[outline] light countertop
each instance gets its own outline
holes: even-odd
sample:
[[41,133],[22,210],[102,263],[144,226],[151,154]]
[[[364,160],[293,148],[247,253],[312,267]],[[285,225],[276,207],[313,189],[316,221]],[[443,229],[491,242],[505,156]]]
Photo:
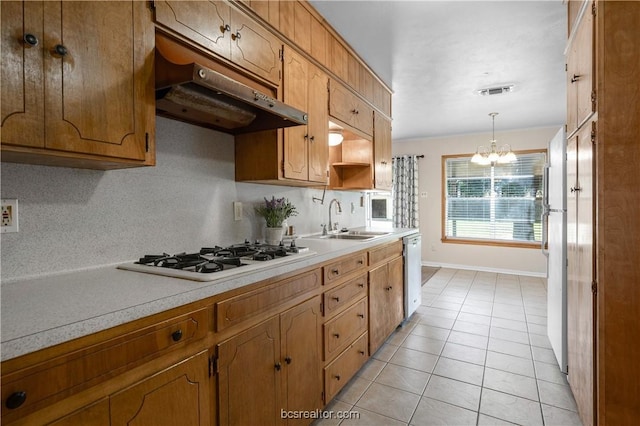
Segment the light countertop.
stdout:
[[307,246],[316,253],[288,263],[248,273],[208,282],[201,282],[117,269],[117,265],[108,265],[90,269],[1,283],[1,332],[0,353],[3,361],[97,332],[141,318],[213,296],[266,279],[320,263],[353,252],[368,248],[418,232],[414,229],[395,229],[392,234],[367,241],[329,240],[310,238],[300,238],[296,243],[300,246]]

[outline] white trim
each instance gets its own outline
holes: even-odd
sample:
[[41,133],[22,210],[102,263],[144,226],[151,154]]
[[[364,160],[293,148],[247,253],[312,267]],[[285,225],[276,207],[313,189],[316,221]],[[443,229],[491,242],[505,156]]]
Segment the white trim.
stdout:
[[426,261],[422,261],[421,266],[439,267],[453,269],[470,270],[484,272],[490,272],[502,274],[517,275],[536,277],[543,278],[547,278],[546,272],[542,273],[538,272],[515,270],[494,268],[477,266],[445,263],[432,262]]

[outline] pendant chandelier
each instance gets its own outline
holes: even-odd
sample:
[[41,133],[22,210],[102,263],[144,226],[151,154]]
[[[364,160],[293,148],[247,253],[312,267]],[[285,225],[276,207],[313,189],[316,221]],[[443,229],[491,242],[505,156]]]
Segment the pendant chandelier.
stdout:
[[495,163],[510,163],[516,161],[517,159],[516,155],[512,152],[510,145],[506,144],[502,145],[498,149],[495,138],[495,116],[499,114],[496,112],[488,113],[492,118],[492,137],[490,147],[482,146],[478,146],[477,150],[470,162],[482,165],[487,165]]

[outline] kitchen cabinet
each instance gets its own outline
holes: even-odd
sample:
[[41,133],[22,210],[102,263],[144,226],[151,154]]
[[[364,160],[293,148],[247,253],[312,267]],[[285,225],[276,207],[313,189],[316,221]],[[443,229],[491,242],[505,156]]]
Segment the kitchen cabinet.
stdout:
[[403,320],[404,316],[403,260],[401,242],[395,242],[390,245],[371,250],[369,254],[369,263],[371,268],[369,272],[369,315],[370,319],[369,330],[369,352],[373,354],[384,342]]
[[30,2],[2,1],[2,46],[3,58],[1,66],[2,96],[1,116],[2,126],[2,161],[86,168],[107,169],[151,165],[155,163],[154,141],[155,115],[153,79],[153,27],[149,9],[144,2],[131,1],[113,2],[82,2],[64,1]]
[[110,408],[111,424],[116,425],[132,424],[154,426],[171,426],[179,424],[186,426],[207,426],[211,424],[209,389],[208,352],[205,350],[115,394],[110,397]]
[[391,142],[391,121],[385,117],[378,113],[374,113],[374,185],[375,189],[392,190],[392,165]]
[[320,326],[321,322],[320,297],[316,296],[280,314],[276,315],[216,345],[220,424],[279,424],[281,420],[281,410],[314,410],[322,407],[322,391],[320,355]]
[[[640,349],[640,325],[637,320],[637,313],[640,309],[640,273],[638,236],[640,232],[640,216],[638,212],[638,178],[636,158],[640,158],[638,135],[640,131],[640,55],[640,2],[585,1],[580,3],[569,2],[570,33],[567,49],[567,90],[569,111],[585,111],[586,120],[579,118],[567,123],[568,133],[568,248],[568,380],[576,401],[583,425],[601,424],[634,425],[640,417],[640,408],[637,404]],[[592,70],[593,98],[587,99],[586,89],[581,104],[574,93],[570,63],[575,52],[582,52],[586,73]],[[580,69],[575,73],[581,76],[585,73]],[[582,7],[576,14],[576,4]],[[586,64],[588,57],[594,65]]]
[[365,363],[368,359],[367,344],[368,344],[367,333],[364,333],[344,351],[324,368],[325,396],[327,402],[331,401]]
[[342,132],[344,139],[340,145],[329,147],[329,158],[330,170],[329,175],[330,185],[331,189],[357,190],[373,188],[373,143],[370,139],[351,132],[345,129]]
[[294,50],[285,48],[284,57],[283,101],[308,113],[308,124],[304,126],[296,126],[277,131],[266,131],[236,136],[236,181],[263,181],[271,183],[285,183],[295,185],[326,184],[328,180],[328,159],[329,155],[327,117],[327,84],[328,78],[325,73]]
[[568,50],[566,59],[567,63],[567,134],[571,135],[594,113],[596,99],[595,95],[594,50],[594,18],[592,10],[587,10],[578,25]]
[[361,99],[351,92],[348,88],[338,81],[331,79],[329,85],[329,115],[334,118],[352,127],[364,135],[371,137],[373,134],[373,109]]
[[223,58],[276,86],[280,84],[282,67],[280,58],[282,45],[277,36],[244,13],[225,1],[155,1],[155,19],[159,29],[178,35],[183,39]]

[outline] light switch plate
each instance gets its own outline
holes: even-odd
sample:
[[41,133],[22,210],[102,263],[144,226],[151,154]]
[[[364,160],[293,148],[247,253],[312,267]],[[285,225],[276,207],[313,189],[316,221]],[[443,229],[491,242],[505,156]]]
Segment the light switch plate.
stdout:
[[0,233],[15,233],[19,231],[18,220],[18,199],[1,199],[1,212]]
[[235,221],[240,221],[242,220],[243,210],[242,203],[240,202],[233,202],[234,218]]

